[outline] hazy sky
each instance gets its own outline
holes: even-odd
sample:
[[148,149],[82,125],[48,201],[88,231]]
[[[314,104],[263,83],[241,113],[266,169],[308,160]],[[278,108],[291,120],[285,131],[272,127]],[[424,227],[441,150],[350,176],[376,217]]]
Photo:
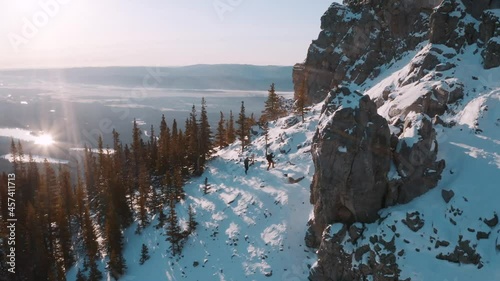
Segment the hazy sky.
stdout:
[[316,38],[320,29],[320,18],[333,0],[323,0],[184,0],[0,0],[0,68],[49,67],[129,65],[177,65],[231,63],[243,63],[265,65],[291,65],[304,59],[311,40]]

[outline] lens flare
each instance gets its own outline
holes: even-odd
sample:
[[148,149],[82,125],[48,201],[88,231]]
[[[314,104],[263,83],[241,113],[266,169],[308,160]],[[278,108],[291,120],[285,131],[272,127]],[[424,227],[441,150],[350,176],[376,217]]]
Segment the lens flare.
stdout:
[[45,134],[44,135],[40,135],[35,141],[35,144],[46,146],[49,146],[53,144],[54,142],[52,136]]

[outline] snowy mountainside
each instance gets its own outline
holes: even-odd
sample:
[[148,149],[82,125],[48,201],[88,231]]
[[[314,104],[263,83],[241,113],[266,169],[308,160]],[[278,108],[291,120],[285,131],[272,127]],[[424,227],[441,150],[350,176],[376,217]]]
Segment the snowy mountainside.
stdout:
[[[420,128],[419,118],[429,118],[428,112],[437,114],[433,121],[438,147],[438,159],[445,159],[446,167],[436,188],[406,204],[389,207],[379,212],[380,218],[377,222],[369,224],[356,223],[350,226],[339,223],[328,226],[323,234],[323,241],[318,254],[321,266],[316,263],[312,268],[311,277],[322,276],[326,264],[332,258],[328,253],[336,252],[335,246],[341,246],[340,254],[352,255],[351,269],[356,272],[365,272],[365,264],[373,264],[369,259],[375,259],[375,263],[383,264],[374,280],[500,280],[500,227],[498,223],[500,190],[500,74],[500,67],[485,70],[481,64],[481,57],[475,44],[462,48],[459,53],[443,45],[422,42],[415,51],[405,53],[400,60],[386,64],[378,77],[367,81],[360,86],[353,83],[342,86],[369,96],[377,103],[379,114],[388,120],[391,132],[410,145],[418,141]],[[412,80],[412,74],[421,70],[422,60],[431,55],[437,57],[436,68],[425,70],[418,79]],[[460,95],[451,101],[447,100],[440,104],[440,91],[435,89],[443,89],[451,99],[454,92]],[[397,263],[396,275],[388,275],[385,269]],[[356,103],[351,101],[347,105],[339,103],[338,110]],[[320,126],[330,119],[325,115],[320,121]],[[398,177],[396,171],[388,176]],[[432,112],[437,109],[444,112]]]
[[[200,178],[194,178],[185,185],[186,199],[177,205],[177,209],[181,225],[187,229],[188,216],[187,209],[190,204],[196,213],[196,219],[199,224],[195,232],[189,236],[180,257],[172,257],[164,229],[156,229],[157,215],[152,220],[151,224],[139,236],[133,232],[136,228],[135,223],[125,231],[124,257],[128,267],[126,274],[119,280],[269,280],[306,280],[310,267],[316,258],[315,252],[305,246],[304,235],[312,207],[309,202],[309,191],[310,179],[314,171],[310,155],[310,142],[318,121],[319,104],[309,115],[303,124],[294,116],[283,118],[271,125],[268,136],[269,150],[275,153],[276,166],[267,171],[267,162],[265,158],[265,136],[255,137],[251,145],[241,155],[241,143],[237,142],[217,152]],[[151,258],[142,265],[139,264],[142,243],[148,246]],[[255,156],[255,164],[251,165],[247,176],[244,171],[243,158]],[[74,280],[78,263],[68,275],[68,280]],[[209,185],[208,194],[204,195],[205,177]],[[101,260],[101,269],[105,268],[105,260]],[[296,183],[294,181],[302,177],[306,178]]]

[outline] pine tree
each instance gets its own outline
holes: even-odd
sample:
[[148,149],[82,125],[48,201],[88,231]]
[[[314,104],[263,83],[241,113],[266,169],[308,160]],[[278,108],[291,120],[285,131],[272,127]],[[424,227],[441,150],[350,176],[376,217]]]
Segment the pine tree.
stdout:
[[161,208],[160,211],[158,218],[158,224],[154,227],[157,229],[163,228],[165,224],[166,219],[167,221],[167,216],[165,214],[163,210],[163,208]]
[[167,225],[167,239],[165,239],[171,243],[171,247],[172,255],[175,256],[181,253],[182,249],[182,236],[181,229],[178,222],[177,214],[175,209],[175,205],[173,200],[171,200],[169,215],[167,219],[168,224]]
[[123,236],[120,227],[118,217],[114,208],[113,204],[110,204],[108,210],[106,217],[106,221],[105,230],[107,245],[107,250],[109,258],[108,264],[110,273],[113,278],[117,280],[125,273],[126,267],[126,262],[122,254],[123,248]]
[[204,182],[204,186],[203,190],[205,195],[208,194],[209,186],[208,182],[208,178],[206,176]]
[[185,195],[183,187],[184,185],[184,181],[182,176],[182,172],[180,168],[176,168],[173,172],[172,182],[173,186],[172,198],[174,199],[174,202],[178,202],[186,197],[185,196]]
[[150,258],[148,246],[143,243],[142,245],[140,261],[139,262],[140,265],[142,265]]
[[139,178],[139,218],[140,222],[138,226],[137,232],[140,233],[143,229],[149,225],[148,208],[148,200],[150,193],[151,187],[149,179],[149,175],[147,170],[145,166],[141,164]]
[[284,115],[285,111],[283,107],[283,105],[279,97],[276,93],[275,89],[275,85],[276,84],[272,83],[268,92],[268,97],[265,103],[265,110],[263,111],[263,115],[266,121],[274,121],[278,119],[280,117]]
[[164,115],[162,115],[162,119],[160,125],[160,129],[158,147],[158,154],[159,154],[157,162],[157,171],[159,175],[164,175],[167,170],[170,162],[171,156],[171,134]]
[[96,263],[91,263],[90,266],[90,270],[89,274],[88,281],[101,281],[103,277],[103,275],[101,271],[98,268]]
[[89,260],[90,271],[88,281],[100,281],[102,278],[102,272],[98,269],[97,264],[97,257],[99,249],[99,244],[98,246],[97,239],[96,230],[93,222],[90,216],[90,211],[87,204],[83,203],[85,208],[83,221],[84,225],[82,226],[83,230],[83,235],[86,253]]
[[195,219],[195,214],[193,209],[191,205],[189,205],[188,210],[188,228],[187,233],[190,234],[194,232],[195,231],[198,224]]
[[76,281],[87,281],[87,279],[83,273],[82,272],[80,268],[79,267],[77,273],[76,277]]
[[234,126],[234,118],[232,110],[231,109],[229,119],[227,122],[226,131],[227,136],[226,138],[228,144],[233,143],[236,139],[236,132]]
[[197,175],[201,175],[205,167],[207,159],[210,155],[213,146],[211,138],[212,138],[212,134],[210,126],[208,119],[208,115],[206,107],[206,102],[204,98],[202,98],[202,103],[200,116],[199,133],[200,159],[199,170]]
[[156,174],[157,161],[158,155],[158,144],[157,139],[155,133],[154,127],[155,126],[151,125],[150,130],[150,138],[148,144],[149,147],[148,152],[148,168],[151,174]]
[[215,137],[215,145],[220,148],[225,147],[227,144],[227,136],[226,132],[224,115],[222,111],[220,111],[220,119],[218,123],[217,129]]
[[139,180],[140,168],[142,161],[141,157],[142,153],[141,149],[142,147],[141,140],[141,133],[136,121],[136,119],[135,118],[133,122],[132,143],[132,173],[133,187],[135,191],[138,188],[139,184]]
[[116,152],[112,155],[113,161],[113,167],[110,176],[109,192],[108,197],[110,197],[119,215],[121,227],[126,228],[132,223],[133,219],[132,211],[128,203],[127,198],[129,186],[130,184],[128,178],[128,169],[124,150],[119,138],[119,133],[113,130],[113,150]]
[[201,143],[200,136],[201,138],[200,129],[197,120],[197,114],[195,106],[193,104],[192,109],[190,114],[189,119],[186,120],[186,124],[185,128],[186,132],[186,136],[188,140],[188,150],[187,148],[189,163],[192,167],[193,171],[193,174],[198,175],[201,173]]
[[296,96],[296,100],[294,104],[294,112],[300,116],[301,116],[301,119],[303,123],[304,121],[304,117],[307,112],[308,112],[307,105],[307,86],[306,79],[304,79],[298,92]]
[[243,100],[241,103],[241,107],[238,120],[235,122],[239,125],[237,130],[237,134],[242,146],[242,152],[243,152],[247,144],[250,142],[249,129],[247,125],[247,118],[245,112],[245,108]]

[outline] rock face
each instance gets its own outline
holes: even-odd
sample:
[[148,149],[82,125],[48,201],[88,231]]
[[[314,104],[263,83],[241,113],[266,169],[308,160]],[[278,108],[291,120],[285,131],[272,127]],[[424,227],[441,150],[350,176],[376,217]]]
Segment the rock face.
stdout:
[[[296,94],[302,88],[302,84],[306,83],[309,102],[316,103],[323,100],[331,88],[347,81],[361,84],[367,79],[378,75],[381,65],[399,56],[404,52],[415,48],[418,44],[427,39],[432,43],[445,45],[458,50],[466,44],[478,43],[484,60],[483,64],[486,69],[500,66],[500,26],[498,22],[500,13],[488,9],[500,8],[500,0],[435,0],[417,1],[345,0],[343,6],[334,2],[321,19],[321,32],[316,40],[310,45],[305,63],[295,64],[293,78]],[[430,56],[427,63],[431,69],[437,66],[437,61],[434,65]],[[468,18],[473,17],[480,22],[478,26]]]
[[[500,25],[498,25],[500,17],[500,12],[491,9],[500,9],[500,0],[481,0],[477,1],[467,0],[444,0],[441,4],[431,16],[430,23],[430,34],[429,39],[430,43],[443,44],[454,49],[458,50],[466,44],[472,44],[477,42],[479,46],[483,47],[482,53],[483,59],[483,65],[485,69],[493,68],[500,66],[500,42],[498,37],[500,36]],[[477,30],[473,21],[465,20],[467,16],[471,16],[480,21],[479,29]]]
[[[387,174],[389,170],[391,158],[390,145],[390,132],[386,120],[377,114],[377,109],[375,104],[368,96],[364,96],[351,107],[347,107],[337,110],[328,120],[323,128],[317,132],[313,140],[312,153],[316,171],[311,188],[311,202],[314,206],[315,217],[312,231],[317,234],[321,234],[326,225],[333,222],[351,223],[356,221],[361,222],[372,222],[378,218],[377,213],[384,205],[384,199],[387,189]],[[347,98],[352,98],[355,94],[344,95],[339,89],[339,93],[334,93],[325,111],[333,110]]]
[[[375,103],[367,96],[361,96],[344,87],[338,87],[330,92],[323,109],[324,118],[315,135],[311,152],[315,168],[315,172],[311,186],[311,202],[314,206],[314,219],[309,222],[310,227],[306,239],[306,244],[311,247],[317,247],[321,238],[321,234],[327,225],[336,222],[349,223],[358,222],[370,223],[378,219],[378,210],[396,204],[406,203],[423,194],[437,185],[444,167],[444,160],[436,161],[438,149],[435,132],[430,121],[422,114],[413,114],[414,118],[408,118],[400,137],[392,136],[386,119],[379,115]],[[397,179],[388,179],[391,163],[396,169]],[[413,136],[408,139],[405,135]]]
[[[427,35],[429,18],[433,8],[439,4],[442,0],[411,1],[349,0],[344,2],[345,6],[334,2],[321,19],[321,32],[317,40],[314,40],[309,49],[305,63],[295,65],[293,77],[297,93],[303,82],[307,83],[309,102],[321,102],[332,87],[344,81],[354,81],[359,84],[365,81],[369,76],[376,76],[379,72],[378,67],[405,51],[413,49],[416,45],[426,39]],[[357,60],[362,63],[354,64]]]
[[[438,144],[436,140],[436,133],[431,122],[425,115],[419,114],[406,120],[401,138],[398,145],[393,153],[394,163],[400,178],[390,182],[391,192],[388,196],[388,206],[392,203],[407,203],[413,199],[424,194],[436,185],[441,178],[441,174],[445,166],[444,160],[437,161]],[[411,137],[409,139],[404,136],[409,131],[412,136],[417,135],[418,139]]]
[[[305,238],[307,246],[318,248],[318,261],[311,270],[309,279],[313,281],[362,280],[399,280],[399,271],[390,238],[371,237],[366,241],[367,232],[354,225],[384,221],[385,217],[379,219],[379,210],[397,204],[404,204],[436,187],[445,167],[445,161],[437,159],[439,146],[434,125],[440,123],[444,126],[455,126],[451,123],[445,123],[439,116],[453,113],[453,109],[469,92],[467,86],[453,75],[466,45],[474,45],[476,58],[481,54],[484,68],[500,67],[500,10],[488,10],[499,5],[500,0],[452,0],[420,1],[344,0],[344,6],[334,3],[322,18],[322,30],[318,38],[311,44],[305,63],[295,65],[293,77],[296,89],[306,88],[310,103],[324,101],[321,119],[314,137],[311,152],[316,170],[311,185],[311,201],[315,211]],[[482,267],[481,258],[475,251],[475,245],[460,238],[454,252],[449,252],[450,242],[442,240],[431,241],[436,248],[444,248],[437,258],[453,262],[470,263]],[[363,95],[359,90],[370,88],[364,82],[379,75],[381,65],[402,57],[407,50],[414,50],[413,57],[402,70],[378,83]],[[417,234],[430,227],[419,212],[409,212],[401,222],[413,233]],[[495,235],[484,231],[475,233],[477,240]],[[484,221],[488,226],[499,224],[496,216]],[[453,196],[452,192],[443,191],[443,199],[449,203]],[[400,239],[393,224],[392,232]],[[399,251],[396,256],[403,256],[404,252]],[[457,224],[450,216],[450,223]],[[428,39],[430,43],[419,44]]]
[[[318,252],[318,257],[322,262],[317,264],[311,268],[310,280],[366,280],[389,281],[399,281],[399,275],[400,271],[396,262],[396,250],[394,237],[390,239],[374,236],[370,237],[371,244],[357,245],[347,233],[351,233],[354,225],[349,228],[345,225],[341,224],[335,224],[327,227],[324,232],[322,242]],[[346,252],[345,248],[353,248],[356,250]],[[337,253],[333,256],[331,253]]]

